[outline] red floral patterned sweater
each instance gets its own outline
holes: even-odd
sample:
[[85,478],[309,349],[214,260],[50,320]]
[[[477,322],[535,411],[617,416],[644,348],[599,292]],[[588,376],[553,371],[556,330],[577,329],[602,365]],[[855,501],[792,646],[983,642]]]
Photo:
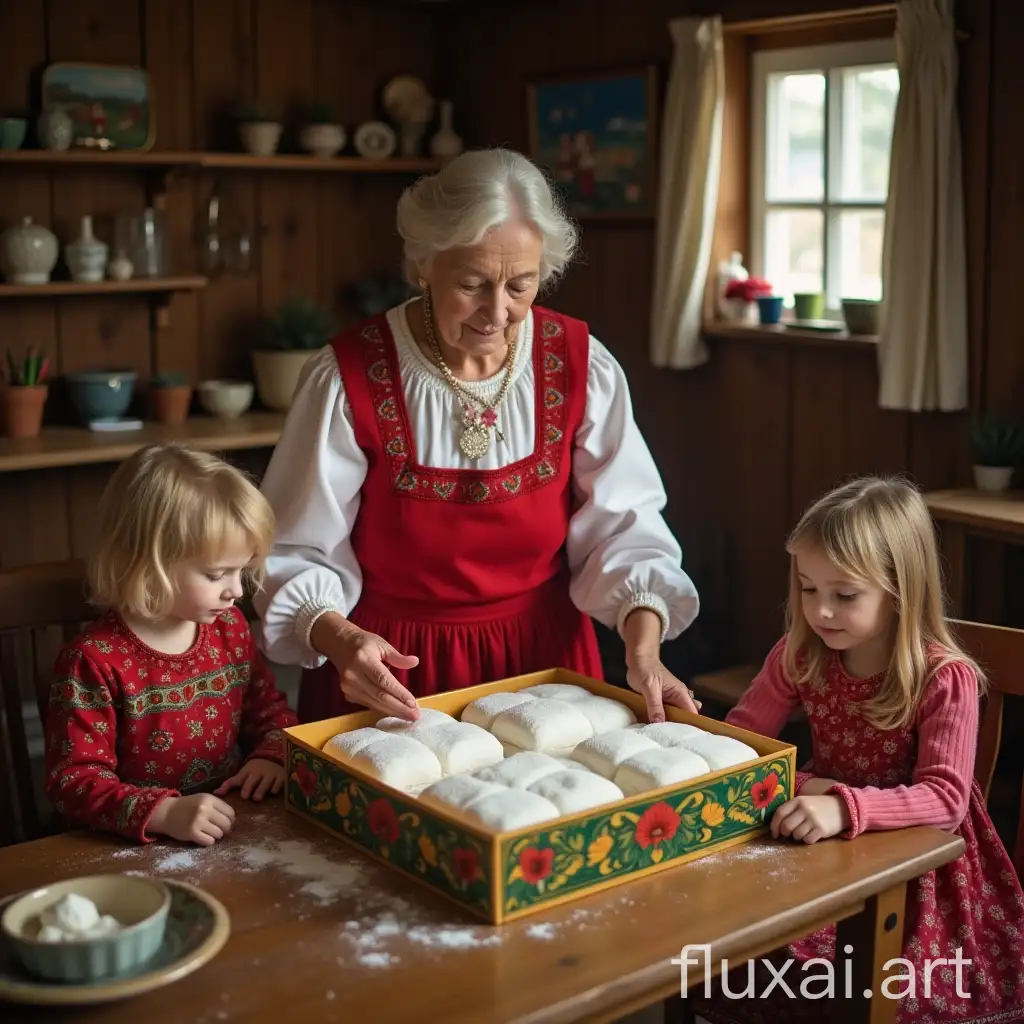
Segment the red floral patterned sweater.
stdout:
[[181,655],[170,656],[146,646],[114,612],[105,615],[59,652],[46,721],[47,794],[58,811],[73,822],[147,842],[146,825],[161,799],[214,788],[216,783],[234,773],[243,761],[255,757],[283,763],[284,729],[298,722],[259,653],[243,614],[234,607],[209,625],[200,623],[193,646]]

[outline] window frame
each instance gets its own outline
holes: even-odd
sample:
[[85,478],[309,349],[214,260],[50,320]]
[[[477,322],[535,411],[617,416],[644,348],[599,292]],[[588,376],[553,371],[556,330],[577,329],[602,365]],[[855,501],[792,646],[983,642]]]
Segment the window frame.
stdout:
[[[887,201],[829,199],[829,187],[838,166],[836,160],[843,128],[841,90],[834,87],[836,73],[851,67],[867,67],[895,64],[897,60],[896,39],[886,37],[819,45],[757,51],[752,55],[751,74],[750,236],[750,271],[764,277],[765,255],[765,221],[770,210],[823,210],[823,287],[826,309],[831,314],[839,313],[838,251],[839,241],[838,220],[841,212],[850,210],[885,210]],[[767,200],[767,121],[768,77],[776,72],[821,72],[827,76],[824,135],[824,192],[821,201],[788,200],[780,202]]]

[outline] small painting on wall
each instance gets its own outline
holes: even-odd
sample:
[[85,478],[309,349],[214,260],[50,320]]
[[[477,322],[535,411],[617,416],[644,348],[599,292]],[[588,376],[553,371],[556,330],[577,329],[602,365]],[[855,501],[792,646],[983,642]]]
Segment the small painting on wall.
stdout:
[[657,68],[653,65],[631,70],[553,77],[528,84],[530,147],[532,158],[548,172],[560,188],[572,214],[579,217],[653,217],[656,203]]
[[42,79],[42,106],[45,111],[62,110],[72,119],[75,145],[105,150],[113,148],[147,150],[153,145],[155,134],[149,76],[145,70],[137,67],[79,63],[57,63],[47,66]]

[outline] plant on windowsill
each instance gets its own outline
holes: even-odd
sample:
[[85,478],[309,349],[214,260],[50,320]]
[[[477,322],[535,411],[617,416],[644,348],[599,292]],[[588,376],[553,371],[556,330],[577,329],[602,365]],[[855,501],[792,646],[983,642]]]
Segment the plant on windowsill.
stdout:
[[743,280],[735,279],[729,282],[724,291],[722,306],[729,320],[738,323],[756,323],[754,315],[755,304],[759,298],[772,295],[772,285],[763,278],[751,276]]
[[154,419],[158,422],[173,425],[179,425],[185,422],[188,415],[193,389],[184,373],[167,371],[155,374],[150,381]]
[[48,394],[48,385],[45,381],[49,370],[49,358],[32,347],[22,359],[17,360],[8,348],[6,355],[6,381],[0,396],[3,412],[4,433],[12,438],[37,437],[41,430],[44,407]]
[[271,410],[285,411],[289,409],[302,369],[311,356],[330,341],[334,333],[333,318],[327,309],[304,297],[294,296],[288,299],[264,322],[262,341],[252,353],[257,392],[262,403]]
[[1008,490],[1015,469],[1024,453],[1024,431],[1017,420],[988,413],[972,422],[970,437],[974,477],[977,488],[984,491],[999,492]]

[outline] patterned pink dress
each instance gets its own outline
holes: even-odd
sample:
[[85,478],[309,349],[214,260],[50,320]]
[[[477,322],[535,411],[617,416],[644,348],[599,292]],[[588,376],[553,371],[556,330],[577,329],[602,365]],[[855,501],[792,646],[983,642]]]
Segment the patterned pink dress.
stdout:
[[[840,782],[832,791],[846,802],[853,826],[839,838],[852,838],[867,830],[927,824],[949,829],[963,838],[967,847],[960,859],[908,883],[902,957],[913,963],[918,992],[897,1001],[898,1024],[988,1024],[1024,1020],[1024,894],[1009,857],[994,828],[973,775],[978,721],[977,679],[972,669],[960,663],[944,667],[930,680],[914,721],[904,729],[881,731],[858,715],[857,704],[873,696],[881,678],[858,679],[845,672],[838,654],[831,659],[824,689],[792,685],[782,669],[783,641],[778,642],[745,697],[727,717],[728,722],[764,734],[776,736],[793,710],[802,703],[812,733],[812,760],[797,777],[797,791],[812,775]],[[800,998],[800,981],[824,974],[821,965],[800,971],[800,962],[817,956],[835,961],[835,928],[830,926],[772,955],[773,962],[794,961],[785,978],[796,999],[777,984],[765,998],[737,1000],[716,992],[712,1000],[695,1000],[697,1012],[715,1024],[825,1020],[829,1012],[821,1000]],[[925,959],[954,958],[958,946],[967,965],[961,968],[960,997],[954,967],[938,967],[932,971],[930,997],[924,998]],[[741,993],[748,983],[745,963],[730,973],[729,993]],[[773,977],[759,962],[754,990],[760,997]],[[843,992],[841,968],[836,965],[837,992]],[[906,983],[893,980],[892,992],[902,991]]]

